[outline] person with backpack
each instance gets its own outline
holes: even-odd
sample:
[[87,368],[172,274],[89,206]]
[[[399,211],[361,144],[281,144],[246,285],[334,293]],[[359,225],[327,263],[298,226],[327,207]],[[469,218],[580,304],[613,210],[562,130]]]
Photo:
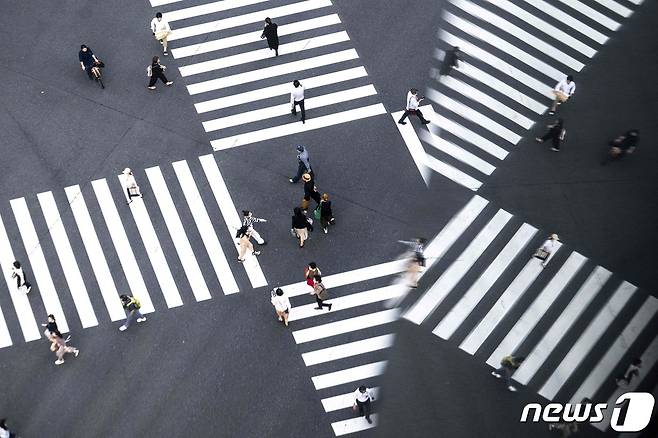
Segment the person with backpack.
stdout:
[[153,56],[151,65],[147,67],[147,76],[150,77],[149,83],[147,87],[150,90],[156,90],[155,84],[159,78],[165,85],[170,86],[173,84],[173,81],[169,81],[164,74],[165,68],[167,67],[161,64],[158,56]]
[[315,285],[314,278],[317,275],[322,275],[320,270],[316,263],[314,262],[310,262],[304,271],[306,282],[312,289]]
[[320,275],[314,275],[314,283],[313,290],[309,295],[315,295],[315,297],[318,307],[315,307],[316,310],[321,310],[324,306],[328,307],[328,311],[331,311],[332,305],[331,303],[323,303],[328,297],[328,293],[326,288],[322,282],[322,279]]
[[141,305],[140,301],[136,298],[134,296],[130,297],[126,295],[120,295],[120,299],[123,307],[127,313],[127,317],[125,323],[121,326],[119,328],[120,331],[124,331],[128,329],[128,328],[134,320],[139,323],[146,321],[146,317],[142,315],[140,311]]
[[28,281],[19,261],[13,261],[12,276],[16,281],[17,285],[17,289],[20,291],[24,291],[25,294],[29,293],[32,287],[31,283]]
[[501,365],[499,368],[491,372],[493,376],[499,379],[504,378],[506,384],[509,391],[516,392],[517,390],[512,384],[511,377],[515,370],[518,369],[521,364],[526,358],[522,356],[517,357],[512,355],[508,355],[503,358],[500,363]]
[[566,135],[566,130],[564,127],[564,122],[562,118],[558,118],[555,123],[547,125],[548,131],[544,136],[535,138],[536,142],[542,143],[547,140],[551,139],[552,145],[551,150],[556,152],[560,150],[560,142],[564,140]]

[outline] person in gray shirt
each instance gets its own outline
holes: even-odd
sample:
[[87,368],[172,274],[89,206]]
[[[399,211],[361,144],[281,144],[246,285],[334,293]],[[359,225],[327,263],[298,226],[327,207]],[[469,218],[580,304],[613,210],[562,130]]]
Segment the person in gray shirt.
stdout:
[[313,171],[310,164],[309,151],[303,146],[299,144],[296,148],[297,152],[298,165],[297,174],[293,177],[288,179],[290,183],[297,183],[301,178],[304,173],[309,173],[313,179],[314,177]]

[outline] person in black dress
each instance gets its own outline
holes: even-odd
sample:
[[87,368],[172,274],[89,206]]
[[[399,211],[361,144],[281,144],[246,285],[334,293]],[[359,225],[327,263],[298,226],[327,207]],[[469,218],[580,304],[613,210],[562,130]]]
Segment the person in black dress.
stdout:
[[147,88],[151,90],[156,89],[155,85],[158,78],[168,86],[172,85],[174,81],[169,81],[164,74],[165,66],[160,64],[159,56],[154,56],[150,68],[151,73],[150,78],[149,84]]
[[551,140],[552,144],[551,150],[556,151],[556,152],[560,150],[560,143],[563,138],[564,122],[562,118],[556,119],[556,122],[547,126],[549,129],[545,135],[541,137],[537,137],[535,140],[541,143],[549,139]]
[[323,193],[319,206],[320,210],[320,219],[321,225],[325,234],[328,232],[328,226],[334,224],[334,219],[331,206],[331,202],[327,193]]
[[277,24],[272,22],[272,21],[268,16],[265,20],[265,24],[261,39],[266,38],[267,40],[268,46],[270,49],[275,51],[275,56],[278,56],[278,52],[279,42],[277,30]]

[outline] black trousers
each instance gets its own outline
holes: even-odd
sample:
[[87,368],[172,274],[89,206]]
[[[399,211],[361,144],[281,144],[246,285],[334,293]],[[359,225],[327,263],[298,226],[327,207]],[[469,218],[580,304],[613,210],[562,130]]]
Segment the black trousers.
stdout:
[[414,114],[418,116],[418,117],[423,123],[427,121],[426,120],[419,109],[418,109],[414,111],[412,111],[406,110],[401,118],[398,122],[399,123],[404,121],[410,114]]
[[367,420],[370,416],[371,410],[371,402],[369,398],[367,401],[363,402],[357,400],[356,402],[358,408],[359,416],[364,416]]
[[315,201],[317,205],[319,205],[321,201],[321,196],[319,192],[318,191],[314,191],[304,196],[304,200],[309,201],[310,201],[311,198]]
[[325,304],[318,296],[319,295],[315,295],[316,301],[317,304],[320,309],[324,307],[329,307],[329,304]]
[[151,87],[155,85],[157,81],[157,79],[160,79],[165,85],[168,81],[164,74],[160,72],[156,73],[157,72],[153,72],[149,82],[149,87]]
[[299,105],[301,112],[301,119],[303,123],[305,120],[305,112],[304,99],[302,99],[302,100],[294,102],[292,110],[292,114],[295,115],[297,114],[296,109],[297,105]]
[[560,144],[559,133],[554,133],[553,130],[549,130],[541,139],[544,141],[551,139],[552,143],[552,146],[556,149],[560,150]]
[[[298,182],[301,178],[304,173],[307,173],[307,169],[303,162],[298,160],[298,168],[297,173],[292,179],[294,183]],[[312,169],[308,169],[308,173],[310,174],[312,179],[315,179],[315,177]]]

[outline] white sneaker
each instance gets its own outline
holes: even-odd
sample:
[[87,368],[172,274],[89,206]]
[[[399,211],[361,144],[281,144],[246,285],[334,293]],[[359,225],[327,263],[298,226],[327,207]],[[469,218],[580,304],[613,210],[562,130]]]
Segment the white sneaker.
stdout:
[[512,392],[516,392],[517,390],[514,386],[510,385],[509,387],[508,385],[508,390]]
[[75,349],[74,352],[74,356],[77,357],[78,357],[79,351],[79,349]]
[[142,318],[138,318],[135,320],[139,323],[144,322],[146,321],[146,317],[140,317]]
[[124,325],[123,325],[119,327],[120,332],[121,331],[124,331],[128,328]]
[[324,233],[327,234],[328,233],[328,229],[327,228],[323,228]]
[[59,359],[54,362],[56,365],[60,365],[64,363],[65,362],[62,358],[61,360]]
[[492,371],[491,374],[492,375],[497,378],[500,379],[501,377],[502,376],[494,371]]
[[28,289],[27,287],[26,294],[30,292],[32,288],[32,287],[31,285]]
[[278,321],[283,321],[283,319],[280,315],[278,318]]

